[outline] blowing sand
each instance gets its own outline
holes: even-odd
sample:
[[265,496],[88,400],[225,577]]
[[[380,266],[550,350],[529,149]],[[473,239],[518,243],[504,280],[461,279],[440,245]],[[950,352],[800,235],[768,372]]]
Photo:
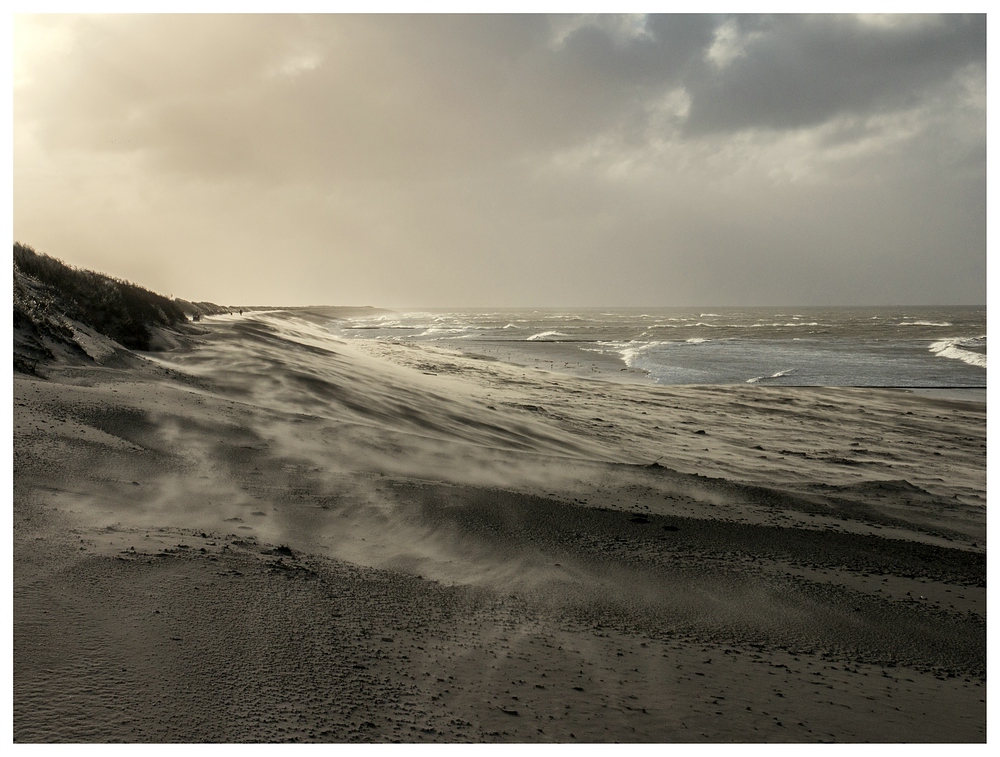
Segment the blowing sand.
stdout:
[[895,390],[654,386],[587,379],[416,345],[332,341],[308,312],[210,319],[195,343],[127,365],[56,365],[45,379],[14,376],[14,741],[517,741],[543,742],[986,741],[986,405]]

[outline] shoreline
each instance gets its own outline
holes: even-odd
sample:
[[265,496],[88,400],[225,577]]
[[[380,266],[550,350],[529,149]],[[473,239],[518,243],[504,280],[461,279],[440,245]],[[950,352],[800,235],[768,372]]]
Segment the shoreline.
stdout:
[[893,390],[725,386],[675,387],[633,382],[589,381],[429,347],[332,339],[308,319],[288,323],[283,332],[228,318],[204,320],[191,348],[137,358],[134,369],[56,365],[47,380],[14,375],[14,741],[625,742],[985,741],[985,406]]
[[[453,349],[471,358],[497,359],[519,367],[545,370],[562,375],[624,383],[633,383],[668,387],[703,386],[740,386],[761,383],[753,382],[706,384],[673,384],[659,383],[651,379],[648,370],[629,367],[622,356],[603,355],[593,359],[588,365],[581,361],[566,360],[567,355],[554,352],[535,356],[526,362],[517,362],[521,346],[511,347],[504,343],[490,342],[490,348],[481,351],[473,349],[467,350],[449,345],[433,345],[445,349]],[[776,386],[784,388],[829,388],[883,389],[907,391],[924,396],[954,399],[986,404],[987,385],[979,386],[956,385],[950,386],[878,385],[763,384],[763,386]],[[544,351],[546,342],[536,342],[535,351]]]
[[[519,367],[540,370],[562,375],[624,383],[633,383],[668,387],[701,386],[737,386],[753,384],[793,388],[848,388],[908,390],[926,396],[945,396],[955,399],[966,397],[969,401],[986,403],[986,386],[954,385],[937,385],[931,386],[900,384],[857,384],[843,385],[801,384],[758,382],[673,384],[656,382],[647,369],[630,367],[624,357],[619,354],[580,347],[580,341],[504,341],[498,340],[461,342],[457,340],[449,342],[387,342],[418,344],[458,353],[470,358],[497,360]],[[363,342],[363,339],[352,339],[351,342]]]

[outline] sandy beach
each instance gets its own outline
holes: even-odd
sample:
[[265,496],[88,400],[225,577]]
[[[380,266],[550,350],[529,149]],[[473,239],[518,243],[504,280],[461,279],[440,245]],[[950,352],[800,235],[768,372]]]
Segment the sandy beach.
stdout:
[[754,385],[665,387],[625,381],[612,361],[560,372],[558,346],[531,345],[533,365],[410,343],[338,341],[322,331],[325,310],[206,317],[195,334],[172,338],[170,350],[133,355],[89,335],[91,360],[62,360],[38,377],[14,373],[14,740],[18,742],[985,742],[986,726],[986,406],[981,402],[896,389],[795,388]]

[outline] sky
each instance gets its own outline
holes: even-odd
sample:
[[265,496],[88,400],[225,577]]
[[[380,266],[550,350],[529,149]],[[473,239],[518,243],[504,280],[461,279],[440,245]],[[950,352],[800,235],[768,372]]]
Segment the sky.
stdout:
[[70,264],[122,277],[169,296],[227,304],[416,307],[536,307],[985,304],[986,296],[986,16],[696,15],[19,15],[13,22],[13,238]]

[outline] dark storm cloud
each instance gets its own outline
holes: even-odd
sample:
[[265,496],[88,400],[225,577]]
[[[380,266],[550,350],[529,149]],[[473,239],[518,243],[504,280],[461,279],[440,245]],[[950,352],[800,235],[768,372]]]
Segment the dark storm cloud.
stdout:
[[[555,43],[560,17],[514,16],[178,17],[132,17],[110,25],[101,19],[80,19],[71,67],[55,59],[44,73],[48,86],[20,99],[25,117],[62,106],[82,119],[52,119],[41,124],[42,136],[52,144],[127,151],[144,145],[166,166],[196,172],[259,172],[300,176],[302,172],[383,176],[450,169],[574,145],[604,131],[643,119],[652,101],[681,86],[691,100],[683,132],[687,136],[759,128],[780,130],[815,125],[845,112],[857,115],[910,107],[965,65],[985,65],[985,18],[947,17],[886,27],[847,17],[755,17],[671,16],[646,19],[643,33],[618,39],[606,23],[583,24]],[[714,40],[724,48],[721,66],[709,58]],[[731,29],[730,40],[716,40],[720,28]]]
[[695,67],[685,81],[693,98],[687,130],[691,134],[752,128],[787,129],[816,125],[843,113],[858,115],[916,106],[929,89],[947,82],[957,70],[967,66],[985,67],[986,27],[985,16],[917,17],[892,26],[866,22],[853,17],[829,16],[740,17],[732,19],[734,59],[717,66],[710,59]]
[[[20,239],[81,265],[100,267],[196,299],[393,304],[620,304],[688,302],[868,301],[880,292],[901,301],[977,301],[984,286],[974,271],[985,266],[985,17],[714,16],[366,15],[296,16],[23,16],[15,31],[15,231]],[[820,291],[816,279],[837,284]]]

